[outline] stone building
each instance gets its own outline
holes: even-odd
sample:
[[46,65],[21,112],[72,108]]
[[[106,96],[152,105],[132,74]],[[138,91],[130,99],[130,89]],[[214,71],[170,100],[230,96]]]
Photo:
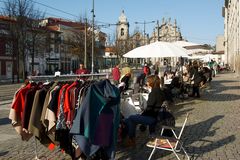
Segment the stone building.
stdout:
[[129,23],[124,12],[124,9],[121,13],[121,14],[117,23],[116,32],[116,54],[119,56],[123,55],[124,53],[128,51],[127,42],[129,39]]
[[226,56],[224,54],[224,35],[218,35],[216,39],[216,49],[215,54],[217,54],[219,58],[218,57],[218,62],[222,64],[226,64]]
[[15,78],[17,74],[17,68],[16,64],[17,60],[15,55],[17,55],[17,51],[16,47],[17,45],[16,41],[10,34],[10,24],[16,22],[15,20],[5,16],[0,16],[0,80],[9,79],[10,79],[14,76]]
[[120,14],[119,20],[117,24],[118,24],[117,27],[117,32],[116,30],[117,34],[117,40],[127,40],[129,36],[129,23],[124,13],[124,9],[121,13],[121,16]]
[[[180,29],[177,25],[177,23],[176,18],[172,24],[171,19],[170,17],[167,21],[163,17],[161,24],[157,23],[157,24],[154,30],[150,35],[146,33],[144,28],[144,33],[140,32],[137,28],[133,34],[129,34],[129,23],[127,20],[126,16],[123,11],[122,11],[117,24],[116,31],[116,54],[122,55],[127,52],[137,47],[158,41],[163,41],[170,42],[183,40]],[[165,59],[153,58],[151,60],[154,64],[157,60],[163,62],[167,60]],[[148,61],[151,59],[145,59],[139,60],[138,58],[137,63],[143,63],[144,61]],[[177,59],[172,60],[174,59],[169,58],[168,61],[174,64],[177,60]],[[126,61],[126,59],[123,60]]]
[[[57,68],[63,71],[63,73],[69,73],[74,72],[79,67],[79,63],[83,63],[86,59],[85,65],[89,70],[91,68],[91,64],[92,58],[95,65],[95,69],[99,68],[103,63],[103,59],[101,58],[104,54],[106,38],[106,34],[98,30],[94,30],[94,46],[95,44],[94,51],[94,57],[92,57],[92,31],[89,24],[81,22],[70,21],[58,18],[46,18],[45,21],[45,26],[57,28],[55,30],[61,33],[57,35],[56,40],[50,43],[50,55],[48,51],[45,56],[51,55],[48,58],[46,64],[48,64],[48,68],[52,71]],[[87,34],[86,39],[86,58],[84,60],[85,54],[85,34]],[[86,26],[86,31],[84,30]]]
[[[26,34],[26,38],[28,47],[25,48],[26,56],[23,58],[19,57],[19,51],[18,46],[16,42],[19,42],[11,36],[10,28],[10,24],[13,26],[18,23],[15,19],[11,19],[8,17],[0,15],[0,80],[7,79],[13,79],[13,77],[18,77],[22,78],[23,68],[20,64],[20,62],[25,63],[25,75],[36,74],[53,74],[57,70],[63,71],[61,74],[74,72],[79,66],[79,63],[84,61],[84,46],[85,28],[87,33],[87,48],[86,46],[87,52],[87,58],[88,66],[90,66],[91,59],[92,41],[91,39],[92,31],[89,24],[79,22],[69,21],[63,19],[50,17],[37,22],[38,28],[34,28],[34,33],[32,30],[28,29]],[[104,55],[106,36],[106,34],[98,30],[94,30],[94,35],[95,39],[94,46],[94,62],[98,68],[104,59],[99,58]],[[37,38],[33,39],[30,35],[37,32]],[[35,41],[34,46],[31,42]]]
[[226,62],[229,66],[230,64],[230,68],[240,74],[240,52],[239,47],[240,43],[239,39],[240,37],[239,33],[240,21],[239,19],[240,15],[240,5],[239,0],[225,0],[224,6],[222,10],[222,15],[224,18],[224,43],[225,47],[224,50],[226,58]]
[[[162,21],[160,25],[158,20],[157,23],[157,25],[154,30],[149,40],[151,44],[152,43],[157,41],[161,41],[170,42],[179,41],[183,40],[180,29],[177,25],[177,23],[176,18],[172,24],[171,19],[170,17],[168,20],[165,20],[165,18],[162,18]],[[162,65],[171,64],[169,65],[174,66],[178,60],[178,58],[151,58],[151,61],[154,65],[155,63],[159,63]]]
[[170,18],[167,20],[166,21],[163,17],[162,22],[160,26],[158,22],[157,21],[157,25],[155,29],[150,38],[150,41],[151,43],[157,41],[164,41],[168,42],[179,41],[183,40],[180,29],[177,25],[177,22],[175,18],[174,23],[171,22],[171,18]]

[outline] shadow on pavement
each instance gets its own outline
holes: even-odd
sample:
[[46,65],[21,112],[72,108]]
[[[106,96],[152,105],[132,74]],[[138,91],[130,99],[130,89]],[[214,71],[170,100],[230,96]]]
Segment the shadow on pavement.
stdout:
[[[120,155],[117,159],[118,160],[147,160],[151,152],[151,148],[147,147],[146,144],[147,143],[149,139],[148,130],[142,132],[139,130],[137,130],[136,146],[134,147],[127,148],[122,146],[118,146],[117,149],[117,154]],[[195,108],[190,108],[188,109],[184,108],[184,105],[188,104],[195,104],[195,102],[189,102],[185,101],[185,102],[176,105],[170,106],[170,109],[176,118],[181,116],[185,116],[186,114],[186,113],[190,112]],[[170,152],[157,150],[155,154],[153,155],[152,159],[156,159],[167,156],[168,155],[172,153]],[[160,132],[160,128],[158,131]]]
[[[224,117],[223,115],[218,115],[216,116],[208,119],[208,120],[197,123],[197,124],[186,126],[186,128],[183,135],[184,143],[185,146],[187,150],[190,155],[193,155],[193,158],[196,159],[200,156],[206,152],[210,152],[214,150],[232,142],[237,138],[233,135],[220,139],[216,141],[207,140],[208,137],[212,137],[215,136],[216,132],[219,128],[212,129],[213,124]],[[195,143],[201,143],[201,146],[199,147],[195,147],[194,144]]]
[[[185,129],[182,138],[185,148],[192,159],[199,159],[204,153],[209,152],[233,142],[236,138],[233,134],[227,137],[214,141],[208,140],[208,137],[213,137],[216,133],[219,128],[212,129],[213,124],[224,117],[223,115],[217,115],[205,121],[200,122],[193,125],[188,125]],[[151,149],[145,146],[146,142],[148,141],[148,137],[146,133],[137,133],[142,135],[138,136],[137,145],[135,148],[129,148],[119,147],[118,150],[118,155],[123,155],[119,157],[118,156],[118,160],[146,160],[150,154],[151,150]],[[154,154],[152,158],[155,159],[163,158],[172,153],[167,151],[157,150]],[[185,110],[180,113],[176,113],[177,115],[182,114],[187,114],[185,113],[190,111],[186,110]],[[174,155],[170,155],[174,160]],[[195,145],[199,146],[201,147],[196,147]],[[190,113],[190,117],[191,119],[191,115]],[[198,144],[200,143],[201,145]],[[170,157],[165,157],[168,158]]]
[[218,82],[223,83],[228,83],[239,82],[236,80],[218,80]]
[[[239,100],[240,98],[240,94],[233,94],[230,92],[237,93],[238,90],[240,90],[240,87],[237,82],[240,82],[236,80],[215,80],[217,81],[212,81],[206,88],[202,89],[200,95],[201,95],[201,99],[200,97],[199,100],[208,101],[228,101]],[[227,85],[223,83],[231,83],[236,84],[233,86],[225,86]],[[189,99],[190,101],[192,98]],[[193,99],[197,99],[195,98],[193,98]]]
[[0,157],[5,155],[8,154],[9,151],[0,151]]
[[190,106],[196,104],[196,102],[194,101],[185,101],[182,103],[177,104],[172,107],[170,107],[170,111],[174,114],[175,118],[183,116],[187,115],[186,114],[186,113],[190,113],[193,109],[194,111],[194,108],[187,108],[189,109],[183,108],[187,105]]
[[11,122],[9,118],[0,118],[0,125],[4,125],[12,123]]
[[[212,152],[235,141],[236,139],[235,135],[231,134],[224,137],[217,138],[219,133],[218,133],[221,128],[213,128],[214,124],[221,120],[222,121],[225,115],[216,115],[208,119],[194,124],[188,125],[188,122],[183,134],[183,139],[184,145],[187,151],[192,157],[192,159],[201,159],[202,155],[206,155],[206,153]],[[212,81],[208,88],[204,88],[200,99],[189,98],[178,104],[170,108],[174,114],[176,118],[179,117],[184,116],[187,112],[191,112],[195,108],[185,108],[186,104],[188,106],[194,105],[198,103],[203,103],[206,101],[214,102],[221,101],[219,102],[227,101],[231,101],[240,99],[240,94],[238,94],[240,87],[235,79],[225,80],[216,80],[218,79]],[[146,160],[151,153],[151,149],[145,146],[145,145],[148,140],[148,136],[147,132],[143,133],[136,132],[140,135],[137,138],[137,146],[134,148],[126,148],[122,147],[118,148],[119,155],[118,160]],[[170,152],[157,150],[153,155],[153,159],[169,159],[170,156],[172,159],[176,159]],[[190,119],[194,119],[190,113]]]

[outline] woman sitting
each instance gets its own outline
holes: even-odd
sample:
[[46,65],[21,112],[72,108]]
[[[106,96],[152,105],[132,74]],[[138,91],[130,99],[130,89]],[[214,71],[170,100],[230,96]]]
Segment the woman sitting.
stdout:
[[129,89],[129,82],[131,78],[131,73],[128,73],[124,75],[120,80],[121,83],[118,85],[118,87],[120,91],[121,92],[125,91]]
[[159,77],[155,75],[150,75],[152,76],[147,77],[147,81],[146,84],[150,91],[147,103],[147,107],[145,111],[141,114],[133,115],[126,119],[125,123],[126,122],[128,130],[128,135],[127,146],[133,146],[135,145],[136,127],[139,124],[148,125],[150,134],[153,134],[155,131],[155,127],[157,123],[157,118],[163,102],[165,101],[165,97],[164,93],[160,88],[160,79]]

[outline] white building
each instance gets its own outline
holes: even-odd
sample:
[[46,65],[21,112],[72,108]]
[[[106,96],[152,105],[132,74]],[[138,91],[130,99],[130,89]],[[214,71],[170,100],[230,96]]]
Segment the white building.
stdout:
[[223,10],[222,15],[225,19],[224,20],[224,43],[225,47],[224,50],[226,57],[226,63],[230,65],[231,68],[239,74],[240,74],[240,62],[239,39],[240,35],[239,34],[240,19],[239,21],[240,15],[239,10],[240,5],[239,0],[225,0],[225,2],[222,12]]

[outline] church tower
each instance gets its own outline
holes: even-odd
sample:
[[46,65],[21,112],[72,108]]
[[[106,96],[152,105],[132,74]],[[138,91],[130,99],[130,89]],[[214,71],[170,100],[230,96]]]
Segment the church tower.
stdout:
[[117,27],[117,32],[116,30],[117,37],[116,35],[117,40],[127,40],[129,36],[129,22],[128,22],[126,17],[124,13],[124,10],[123,10],[119,18],[119,20],[117,24],[118,24]]

